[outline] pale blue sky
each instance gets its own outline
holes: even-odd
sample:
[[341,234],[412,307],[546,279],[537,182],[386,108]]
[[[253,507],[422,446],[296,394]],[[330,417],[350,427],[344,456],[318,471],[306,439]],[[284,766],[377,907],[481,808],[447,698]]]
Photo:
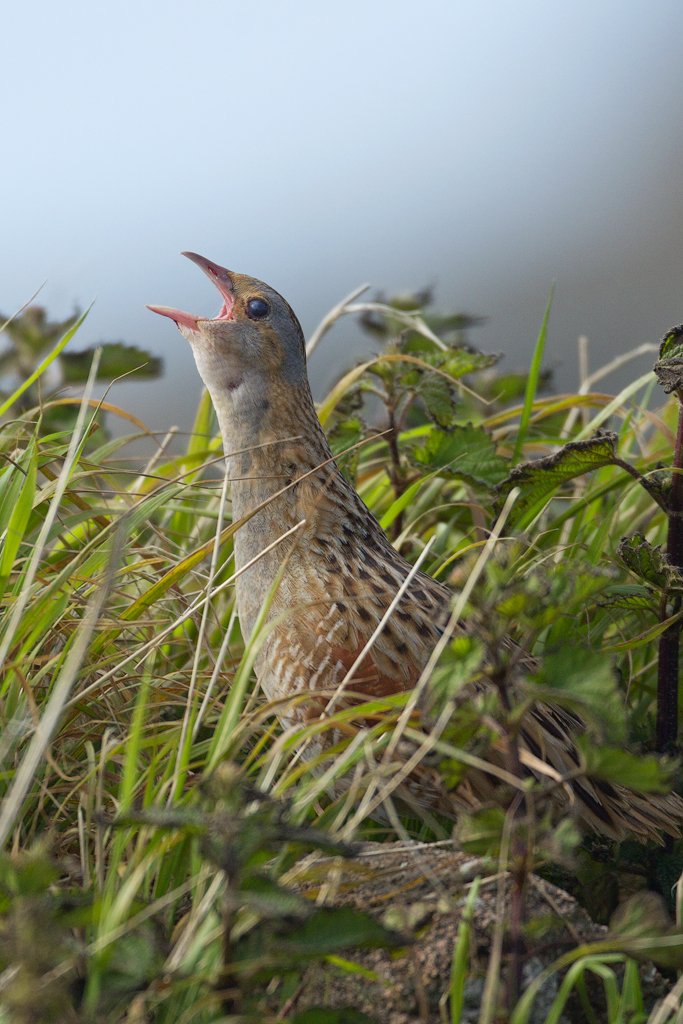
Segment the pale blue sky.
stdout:
[[[549,358],[559,369],[558,386],[575,384],[575,336],[588,333],[594,362],[658,335],[683,317],[683,60],[683,7],[678,0],[600,0],[492,2],[378,0],[259,2],[150,0],[106,5],[66,2],[17,5],[4,15],[0,70],[2,239],[0,245],[0,310],[13,311],[45,280],[40,300],[57,317],[97,299],[80,342],[119,337],[163,353],[169,370],[164,387],[123,386],[118,398],[146,413],[152,427],[188,426],[199,391],[186,345],[170,324],[145,312],[146,301],[207,313],[218,307],[208,283],[178,252],[190,248],[236,270],[264,278],[286,295],[309,331],[331,305],[362,281],[389,291],[436,283],[440,304],[490,316],[473,341],[509,355],[508,366],[522,366],[529,353],[552,279],[558,282]],[[316,354],[312,369],[319,381],[350,361],[353,331],[341,326]]]

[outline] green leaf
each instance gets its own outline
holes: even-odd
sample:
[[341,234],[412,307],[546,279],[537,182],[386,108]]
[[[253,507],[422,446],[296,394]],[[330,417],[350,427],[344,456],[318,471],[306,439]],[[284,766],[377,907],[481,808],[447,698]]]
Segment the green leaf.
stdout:
[[398,948],[406,945],[409,941],[406,937],[386,928],[367,913],[348,907],[321,907],[316,909],[308,919],[296,922],[296,927],[288,927],[286,931],[278,933],[272,921],[263,922],[252,929],[240,939],[236,947],[236,956],[248,972],[263,958],[275,958],[285,962],[305,958],[318,959],[337,952],[354,948]]
[[349,907],[340,907],[332,908],[322,907],[317,910],[314,915],[297,927],[296,931],[288,935],[286,943],[288,949],[298,954],[318,956],[349,948],[376,948],[391,947],[395,948],[405,945],[407,941],[406,937],[384,927],[369,914]]
[[265,876],[253,875],[243,881],[240,887],[240,896],[244,899],[245,903],[264,917],[279,918],[283,916],[306,917],[311,913],[312,909],[311,903],[278,885],[275,881]]
[[661,547],[650,544],[641,533],[636,533],[621,540],[617,549],[617,553],[625,565],[632,573],[652,586],[662,590],[667,589],[683,590],[683,574],[669,563]]
[[366,431],[365,424],[359,416],[352,416],[347,418],[338,420],[328,435],[328,440],[333,454],[338,457],[343,456],[339,461],[339,467],[344,475],[353,483],[355,479],[360,453],[360,448],[355,446],[362,440]]
[[[162,360],[134,345],[129,345],[122,342],[108,342],[101,344],[101,354],[97,380],[108,379],[127,375],[142,379],[153,379],[161,374],[163,366]],[[95,348],[90,348],[77,352],[64,352],[60,362],[66,384],[84,383],[88,377]]]
[[500,355],[483,353],[467,345],[457,344],[450,345],[447,338],[442,338],[449,346],[448,351],[435,350],[434,345],[424,338],[416,335],[409,335],[401,346],[401,351],[407,354],[419,355],[424,361],[456,380],[475,372],[490,368],[500,360]]
[[659,383],[667,394],[676,391],[680,391],[683,387],[683,325],[678,325],[670,329],[664,336],[660,345],[659,358],[653,367]]
[[500,359],[500,355],[482,353],[475,349],[468,347],[451,348],[441,361],[440,368],[450,376],[457,379],[469,374],[494,366]]
[[615,740],[621,740],[625,730],[625,719],[624,708],[611,659],[608,655],[576,645],[570,646],[563,643],[559,650],[547,652],[544,656],[539,670],[534,676],[535,681],[552,694],[552,700],[579,711],[589,723],[598,724]]
[[455,830],[455,835],[457,842],[466,852],[479,856],[496,856],[499,851],[505,823],[505,813],[501,807],[491,807],[460,815]]
[[59,868],[43,847],[39,845],[28,851],[22,851],[17,857],[4,853],[0,854],[0,889],[14,897],[30,896],[46,893],[59,877]]
[[486,655],[486,649],[479,636],[471,634],[456,635],[442,654],[432,673],[430,682],[428,702],[437,700],[441,703],[454,698],[462,688],[472,682],[480,674]]
[[113,1000],[122,995],[133,994],[146,986],[159,972],[164,959],[163,936],[149,920],[138,925],[135,930],[124,934],[108,947],[104,957],[105,969],[105,1001]]
[[518,521],[524,513],[538,509],[550,498],[560,485],[587,473],[614,463],[616,456],[617,435],[612,432],[600,432],[588,440],[569,443],[552,455],[516,466],[499,487],[500,495],[499,503],[502,507],[503,500],[514,487],[520,488],[521,492],[513,509],[513,518]]
[[598,603],[602,607],[612,607],[633,610],[648,610],[658,614],[656,594],[651,588],[638,584],[609,586]]
[[457,394],[455,386],[442,376],[436,374],[424,373],[414,389],[415,396],[424,410],[428,418],[439,427],[446,428],[452,426],[457,404]]
[[673,760],[651,754],[641,755],[634,754],[621,747],[598,745],[579,735],[576,739],[577,747],[582,751],[588,775],[628,787],[638,792],[667,793],[671,791],[678,765]]
[[435,429],[430,432],[424,444],[413,447],[410,454],[415,463],[460,479],[465,479],[491,488],[501,482],[507,470],[507,463],[496,451],[495,443],[483,427],[467,424],[447,432]]

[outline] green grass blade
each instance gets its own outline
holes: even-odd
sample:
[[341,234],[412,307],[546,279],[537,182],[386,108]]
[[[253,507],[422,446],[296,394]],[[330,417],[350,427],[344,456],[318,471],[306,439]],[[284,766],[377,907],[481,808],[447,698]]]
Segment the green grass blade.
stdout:
[[22,458],[16,469],[17,478],[8,494],[9,518],[0,556],[0,581],[4,580],[11,572],[17,552],[22,541],[31,513],[35,496],[37,475],[37,449],[35,435],[30,441]]
[[91,306],[79,317],[72,327],[68,330],[45,358],[41,361],[36,369],[0,406],[0,417],[6,413],[22,394],[30,388],[33,383],[37,380],[59,355],[81,326],[89,313]]
[[469,957],[472,922],[475,904],[478,896],[481,878],[477,876],[472,883],[463,909],[453,954],[450,983],[450,1010],[451,1024],[457,1024],[461,1021],[464,1006],[465,988],[469,971]]
[[547,335],[549,320],[554,294],[554,283],[551,288],[533,354],[525,392],[525,396],[517,436],[513,453],[513,464],[519,461],[526,437],[539,382]]

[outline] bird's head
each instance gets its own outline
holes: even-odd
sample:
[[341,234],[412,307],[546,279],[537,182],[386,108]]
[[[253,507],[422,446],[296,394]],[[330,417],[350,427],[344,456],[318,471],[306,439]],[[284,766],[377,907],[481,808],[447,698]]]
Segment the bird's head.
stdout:
[[217,407],[228,398],[254,403],[262,392],[270,390],[279,384],[290,385],[303,384],[306,380],[306,363],[303,333],[296,317],[289,305],[277,291],[259,280],[229,271],[207,259],[192,252],[184,252],[186,256],[201,268],[218,289],[222,298],[221,308],[214,318],[205,318],[166,306],[148,306],[149,310],[171,318],[186,339],[190,342],[199,372]]

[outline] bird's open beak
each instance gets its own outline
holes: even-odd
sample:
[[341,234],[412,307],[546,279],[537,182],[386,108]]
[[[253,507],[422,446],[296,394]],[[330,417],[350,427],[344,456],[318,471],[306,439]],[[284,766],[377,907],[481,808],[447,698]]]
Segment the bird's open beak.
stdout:
[[214,318],[199,317],[172,307],[148,305],[147,308],[156,313],[170,318],[175,321],[178,326],[184,326],[193,331],[198,331],[198,321],[206,319],[231,320],[235,301],[234,287],[231,275],[226,269],[195,253],[189,252],[181,253],[194,262],[201,268],[217,287],[223,299],[223,303],[219,312]]

